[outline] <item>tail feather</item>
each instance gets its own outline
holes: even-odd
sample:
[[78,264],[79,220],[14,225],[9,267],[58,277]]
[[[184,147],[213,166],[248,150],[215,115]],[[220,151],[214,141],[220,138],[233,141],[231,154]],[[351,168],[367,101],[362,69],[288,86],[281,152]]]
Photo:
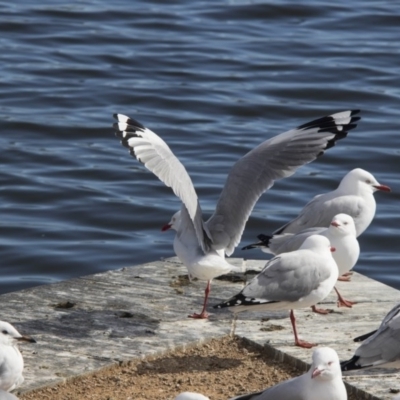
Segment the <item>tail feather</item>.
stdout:
[[260,242],[254,243],[243,247],[242,250],[247,250],[257,248],[269,247],[269,242],[272,237],[273,236],[263,235],[265,234],[261,234],[256,237],[260,240]]
[[259,242],[255,243],[242,247],[242,250],[247,250],[263,247],[263,243],[262,242]]
[[377,332],[377,330],[375,330],[373,331],[368,333],[357,337],[352,340],[355,342],[361,342],[365,340]]
[[261,234],[256,237],[263,243],[265,247],[269,247],[269,243],[273,236],[271,235],[267,235]]
[[356,364],[360,357],[355,355],[351,359],[344,361],[341,362],[341,370],[344,371],[345,371],[355,370],[360,369],[365,367]]
[[242,305],[243,305],[243,301],[245,300],[245,295],[244,297],[242,293],[240,293],[223,302],[213,306],[214,309],[218,309],[235,306]]
[[277,301],[266,300],[254,298],[247,297],[242,294],[242,292],[241,292],[236,295],[225,301],[214,306],[212,307],[215,309],[219,309],[228,307],[243,306],[251,306],[270,303],[276,303]]

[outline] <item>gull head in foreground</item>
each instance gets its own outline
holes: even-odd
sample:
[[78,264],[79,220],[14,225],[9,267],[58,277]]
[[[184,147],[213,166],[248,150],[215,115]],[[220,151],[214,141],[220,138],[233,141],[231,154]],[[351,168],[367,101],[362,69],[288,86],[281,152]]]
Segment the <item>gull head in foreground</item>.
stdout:
[[17,343],[22,341],[35,343],[35,340],[28,336],[23,336],[10,324],[4,321],[0,321],[0,356],[1,360],[0,377],[0,389],[6,391],[10,391],[14,389],[22,383],[24,379],[22,374],[24,366],[23,358],[17,346]]
[[264,141],[246,154],[235,163],[229,173],[213,214],[207,221],[204,220],[198,197],[190,177],[185,168],[168,146],[160,137],[137,121],[122,114],[114,114],[118,122],[113,125],[123,145],[128,148],[131,154],[173,191],[182,202],[180,213],[175,214],[172,221],[164,227],[164,231],[172,227],[176,232],[174,243],[175,253],[188,270],[190,276],[207,281],[202,312],[188,315],[193,318],[207,318],[206,307],[212,279],[239,268],[226,261],[225,256],[230,256],[239,243],[247,221],[257,201],[264,192],[272,187],[275,181],[293,175],[298,168],[313,161],[327,150],[335,145],[336,141],[345,138],[348,132],[356,127],[359,110],[348,110],[314,120]]
[[311,368],[304,374],[298,377],[283,382],[264,391],[256,393],[236,397],[230,400],[347,400],[347,394],[345,386],[343,382],[338,355],[335,350],[328,347],[320,347],[313,351]]

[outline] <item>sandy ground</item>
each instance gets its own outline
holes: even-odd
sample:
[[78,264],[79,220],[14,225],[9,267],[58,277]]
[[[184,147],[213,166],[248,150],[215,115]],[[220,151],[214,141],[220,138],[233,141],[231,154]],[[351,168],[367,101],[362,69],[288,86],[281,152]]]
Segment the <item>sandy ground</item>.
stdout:
[[[275,384],[304,372],[278,362],[271,361],[259,348],[253,346],[238,338],[224,337],[190,349],[170,353],[160,358],[147,359],[143,361],[133,361],[121,366],[117,366],[100,371],[91,375],[72,379],[65,384],[29,393],[21,396],[20,400],[173,400],[180,392],[191,391],[202,393],[212,400],[226,400],[237,395],[257,391]],[[312,352],[310,349],[310,360]]]

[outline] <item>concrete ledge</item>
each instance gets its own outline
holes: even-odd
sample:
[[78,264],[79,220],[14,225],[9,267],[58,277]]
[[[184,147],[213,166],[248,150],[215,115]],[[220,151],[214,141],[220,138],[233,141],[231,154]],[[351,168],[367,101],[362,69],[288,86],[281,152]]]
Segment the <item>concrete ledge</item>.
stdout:
[[[162,354],[177,347],[188,346],[213,338],[229,334],[232,329],[232,313],[223,310],[212,314],[209,320],[193,320],[186,318],[189,313],[200,311],[206,282],[198,281],[186,286],[177,284],[178,276],[186,274],[186,270],[175,258],[89,276],[2,295],[2,319],[13,323],[19,331],[34,336],[38,344],[22,346],[26,366],[24,385],[18,389],[20,393],[62,382],[72,377],[88,373],[118,363],[148,356]],[[351,283],[340,282],[338,286],[344,297],[360,302],[351,309],[337,309],[335,305],[336,297],[332,294],[326,301],[326,305],[338,312],[324,316],[314,314],[307,310],[296,310],[299,334],[304,339],[335,348],[341,359],[349,358],[358,346],[351,338],[377,328],[384,316],[400,298],[399,291],[355,273]],[[236,334],[262,346],[267,345],[272,357],[305,366],[310,360],[311,351],[293,347],[293,337],[287,312],[273,313],[241,313],[237,322]],[[356,391],[360,399],[392,399],[389,388],[400,388],[398,377],[393,371],[371,370],[345,377],[349,390]],[[214,280],[210,300],[210,306],[238,292],[244,284]],[[266,261],[247,261],[247,269],[261,269]],[[242,259],[230,259],[233,264],[241,265]],[[61,308],[68,306],[67,301],[75,305],[69,308]]]

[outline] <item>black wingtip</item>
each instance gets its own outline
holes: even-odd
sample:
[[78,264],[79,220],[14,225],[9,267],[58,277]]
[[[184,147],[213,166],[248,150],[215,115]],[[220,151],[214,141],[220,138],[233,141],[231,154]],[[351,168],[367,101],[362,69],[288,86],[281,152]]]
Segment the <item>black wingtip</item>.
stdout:
[[258,248],[263,244],[260,242],[257,243],[255,243],[242,247],[241,250],[248,250]]
[[359,365],[356,365],[357,360],[358,362],[359,356],[354,356],[350,359],[345,361],[343,361],[340,363],[342,372],[343,371],[347,371],[354,370],[364,368]]
[[[357,127],[357,122],[361,119],[358,115],[360,112],[360,109],[350,110],[334,114],[317,119],[306,123],[296,128],[300,130],[309,129],[318,129],[318,132],[330,132],[335,135],[332,139],[328,141],[324,150],[330,149],[335,145],[336,141],[340,140],[346,137],[349,131]],[[324,151],[321,151],[318,156],[324,155]],[[346,112],[348,115],[343,116]],[[345,118],[346,122],[342,122]]]
[[242,247],[242,250],[248,250],[252,249],[265,247],[269,247],[269,242],[272,237],[273,236],[263,235],[265,234],[261,234],[256,237],[261,241],[256,243],[255,243]]
[[232,307],[236,306],[241,305],[245,302],[245,297],[240,291],[240,293],[234,296],[228,300],[213,306],[214,309],[219,309],[223,308]]
[[355,342],[361,342],[365,340],[377,332],[377,330],[375,330],[373,331],[368,333],[357,337],[352,340]]
[[[303,124],[296,128],[300,130],[303,129],[307,129],[316,128],[325,129],[329,127],[334,128],[339,126],[345,128],[339,131],[348,130],[347,126],[352,124],[360,120],[362,118],[359,116],[354,116],[360,113],[360,110],[348,110],[346,111],[340,112],[322,117]],[[343,123],[339,122],[344,118],[350,118],[349,122]],[[338,115],[342,114],[347,112],[350,113],[345,117],[338,117]]]
[[273,236],[269,235],[259,234],[257,237],[263,244],[265,247],[269,247],[270,240],[271,240]]
[[[130,117],[120,114],[115,113],[113,116],[117,121],[126,123],[129,127],[131,131],[134,130],[141,129],[139,130],[143,130],[147,129],[145,128],[146,127],[136,120]],[[120,115],[121,117],[121,118],[119,117]]]
[[241,292],[239,293],[228,300],[213,306],[214,309],[218,309],[230,307],[243,306],[249,307],[257,305],[266,304],[277,303],[280,301],[272,301],[260,299],[255,298],[247,297]]

